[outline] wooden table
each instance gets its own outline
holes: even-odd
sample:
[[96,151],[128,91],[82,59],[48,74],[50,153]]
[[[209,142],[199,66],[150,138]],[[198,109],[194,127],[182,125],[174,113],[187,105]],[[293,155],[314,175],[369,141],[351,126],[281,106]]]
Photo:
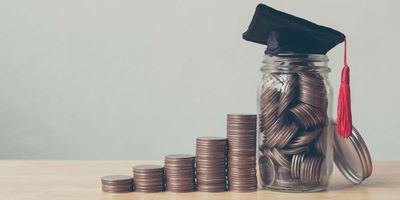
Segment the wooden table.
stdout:
[[349,200],[360,199],[400,199],[400,161],[386,161],[374,162],[374,170],[372,176],[360,185],[353,185],[346,180],[337,170],[335,170],[331,183],[327,191],[315,193],[283,193],[260,190],[256,192],[246,193],[236,193],[232,192],[212,193],[197,192],[187,193],[172,193],[168,192],[156,193],[143,193],[135,192],[123,194],[117,194],[103,193],[101,190],[100,177],[105,175],[118,174],[131,174],[132,165],[143,164],[162,164],[162,161],[48,161],[2,160],[0,163],[0,200],[6,200],[13,199],[17,200],[30,199],[50,200],[65,199],[114,199],[118,200],[151,199],[161,200],[176,199],[190,199],[188,200],[206,199],[269,199],[273,200],[282,199],[302,199],[306,200],[319,199]]

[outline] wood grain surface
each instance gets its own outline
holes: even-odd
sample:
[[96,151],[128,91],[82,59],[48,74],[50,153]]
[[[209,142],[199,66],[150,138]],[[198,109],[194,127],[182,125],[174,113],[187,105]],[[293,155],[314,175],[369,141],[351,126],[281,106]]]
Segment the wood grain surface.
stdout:
[[331,183],[327,191],[312,193],[284,193],[261,190],[256,192],[244,193],[227,192],[215,193],[196,192],[186,193],[173,193],[169,192],[153,193],[143,193],[135,192],[123,194],[102,193],[100,178],[105,175],[120,174],[132,175],[132,166],[140,164],[162,164],[162,161],[40,161],[18,160],[0,160],[0,200],[14,200],[34,199],[47,200],[70,199],[106,199],[125,200],[148,199],[163,200],[176,199],[180,200],[217,199],[232,199],[236,200],[243,199],[274,199],[272,200],[283,199],[287,200],[294,199],[304,200],[325,199],[344,200],[367,199],[400,199],[400,161],[378,161],[373,163],[374,169],[372,176],[360,185],[352,185],[335,169]]

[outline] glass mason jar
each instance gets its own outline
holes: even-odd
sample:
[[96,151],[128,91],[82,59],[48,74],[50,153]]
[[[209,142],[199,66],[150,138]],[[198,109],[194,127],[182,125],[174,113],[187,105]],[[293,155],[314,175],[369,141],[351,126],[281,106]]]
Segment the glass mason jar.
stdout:
[[327,55],[286,53],[280,53],[275,56],[265,55],[261,69],[262,77],[258,92],[258,113],[259,117],[258,138],[259,151],[258,160],[261,188],[289,192],[308,192],[324,190],[328,185],[333,166],[333,153],[332,144],[333,136],[331,119],[332,109],[332,89],[328,79],[330,69],[327,65],[328,61]]

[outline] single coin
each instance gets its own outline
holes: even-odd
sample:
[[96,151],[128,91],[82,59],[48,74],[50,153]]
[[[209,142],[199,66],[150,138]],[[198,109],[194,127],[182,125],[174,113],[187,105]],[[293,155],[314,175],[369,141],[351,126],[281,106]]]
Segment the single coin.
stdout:
[[133,167],[133,170],[136,172],[156,172],[163,171],[164,169],[164,167],[159,165],[137,165]]
[[166,189],[155,189],[152,188],[148,189],[137,189],[134,191],[138,192],[151,193],[162,192]]
[[108,175],[110,176],[105,176],[101,178],[101,180],[102,184],[115,185],[123,185],[131,183],[133,183],[133,178],[131,176],[121,175]]
[[264,156],[260,156],[259,160],[259,164],[261,181],[262,181],[264,185],[270,185],[274,182],[275,178],[275,168],[274,164],[271,159],[267,156],[263,155]]
[[304,129],[308,129],[322,125],[327,122],[326,121],[327,118],[326,109],[324,113],[324,111],[304,103],[299,103],[294,107],[290,109],[291,114],[293,115],[298,123],[301,124]]
[[309,144],[317,137],[321,134],[321,128],[316,128],[318,129],[309,132],[303,131],[299,133],[295,134],[298,135],[293,140],[292,142],[287,145],[290,147],[297,147],[304,146]]
[[294,147],[290,148],[281,149],[281,152],[286,155],[289,155],[300,154],[300,153],[308,151],[310,149],[309,145],[305,145],[305,146]]
[[205,137],[198,137],[197,140],[199,142],[208,142],[212,141],[215,142],[213,141],[225,142],[226,140],[226,138],[220,137],[207,136]]
[[134,175],[134,179],[137,180],[138,180],[145,179],[143,180],[152,179],[160,179],[164,178],[164,173],[160,174],[139,174],[135,173]]
[[190,160],[190,161],[195,159],[195,156],[194,155],[184,154],[168,154],[170,155],[166,155],[165,158],[167,160],[178,160],[180,161],[185,160]]
[[198,185],[197,190],[201,192],[223,192],[227,190],[227,186],[226,185],[220,186],[214,187],[216,186],[208,186]]
[[130,185],[112,185],[114,186],[108,185],[102,185],[103,190],[104,189],[111,190],[132,190],[133,186],[133,184],[128,184]]
[[127,187],[118,188],[112,187],[107,187],[103,185],[102,187],[102,191],[104,192],[115,193],[123,193],[132,192],[133,190],[133,186]]
[[102,189],[103,192],[112,193],[124,193],[133,192],[133,188],[132,190],[112,190]]

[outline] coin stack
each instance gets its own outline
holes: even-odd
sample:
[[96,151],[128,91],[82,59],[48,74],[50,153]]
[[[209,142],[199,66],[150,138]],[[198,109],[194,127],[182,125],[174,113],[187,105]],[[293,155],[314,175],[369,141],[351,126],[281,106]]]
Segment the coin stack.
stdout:
[[177,154],[165,155],[165,165],[166,185],[167,191],[174,192],[187,192],[194,191],[196,187],[195,176],[195,155]]
[[135,187],[136,191],[141,192],[159,192],[164,191],[165,187],[164,178],[164,167],[157,165],[138,165],[133,167],[133,171],[135,183]]
[[226,173],[226,138],[216,137],[199,137],[196,141],[196,160],[197,182],[197,190],[205,192],[219,192],[226,191],[227,186]]
[[133,179],[131,176],[119,175],[112,175],[108,176],[101,177],[102,189],[104,192],[115,193],[122,193],[131,192],[134,190],[134,186]]
[[256,162],[256,133],[257,115],[232,114],[228,114],[227,117],[228,162],[228,177],[228,189],[231,191],[245,192],[256,191],[257,189]]
[[263,136],[262,141],[259,147],[260,151],[259,163],[261,180],[263,186],[278,188],[301,188],[302,185],[322,185],[327,183],[321,174],[326,171],[326,165],[324,165],[326,142],[326,138],[328,125],[327,114],[327,93],[323,76],[317,73],[312,72],[284,73],[271,73],[262,84],[260,89],[260,130]]

